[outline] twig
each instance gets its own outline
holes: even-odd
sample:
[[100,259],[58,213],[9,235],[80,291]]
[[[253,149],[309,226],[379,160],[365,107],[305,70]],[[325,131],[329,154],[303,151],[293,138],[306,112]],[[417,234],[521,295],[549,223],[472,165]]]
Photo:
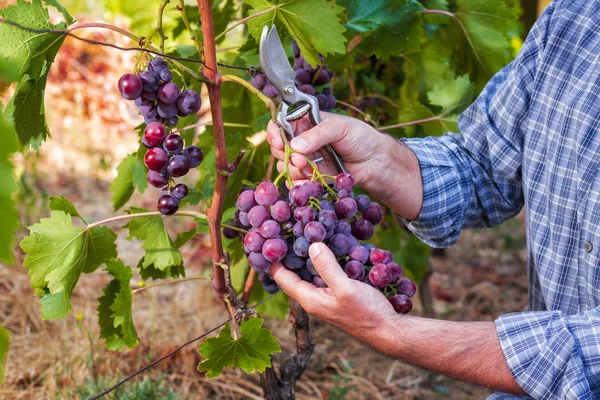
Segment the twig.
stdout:
[[156,31],[158,34],[160,38],[160,47],[159,47],[161,52],[164,53],[164,43],[167,38],[164,33],[163,28],[163,15],[164,9],[169,1],[171,0],[162,0],[158,10],[157,24]]
[[236,28],[236,27],[245,23],[252,19],[253,19],[268,13],[278,8],[278,6],[274,6],[272,7],[267,9],[261,12],[254,14],[248,16],[238,21],[226,29],[215,37],[215,42],[232,30]]
[[135,294],[141,292],[142,292],[151,288],[157,287],[174,284],[184,282],[198,280],[211,280],[211,278],[207,276],[195,276],[197,277],[193,277],[175,280],[164,282],[153,284],[142,286],[144,287],[137,288],[132,291],[134,295]]
[[271,112],[272,118],[274,121],[276,118],[277,107],[272,99],[268,98],[261,90],[257,89],[249,82],[237,76],[233,75],[222,75],[222,82],[234,82],[239,84],[243,86],[261,99],[265,105],[269,108]]
[[191,36],[191,40],[194,42],[197,49],[202,60],[204,53],[201,41],[199,41],[195,31],[192,28],[190,24],[185,11],[185,7],[184,0],[179,0],[179,4],[175,7],[180,11],[182,19],[188,31]]
[[379,131],[383,131],[391,129],[399,128],[417,125],[425,123],[432,122],[443,119],[444,115],[445,116],[455,108],[452,108],[439,115],[425,119],[396,124],[382,127],[378,128]]

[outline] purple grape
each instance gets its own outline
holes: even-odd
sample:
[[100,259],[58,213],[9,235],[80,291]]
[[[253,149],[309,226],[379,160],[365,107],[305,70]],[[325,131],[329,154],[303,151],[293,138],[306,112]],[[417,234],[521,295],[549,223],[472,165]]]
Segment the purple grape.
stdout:
[[145,128],[143,137],[150,146],[151,147],[157,147],[161,145],[166,135],[166,131],[165,126],[158,122],[152,122]]
[[141,96],[141,98],[145,100],[154,102],[154,101],[158,100],[158,96],[156,92],[155,91],[151,92],[148,92],[142,91]]
[[272,279],[267,273],[260,273],[258,278],[259,282],[263,285],[264,288],[267,293],[272,294],[276,293],[279,289],[279,286]]
[[158,73],[163,70],[168,68],[168,66],[167,62],[163,59],[159,57],[157,57],[150,61],[148,65],[148,69]]
[[142,136],[141,141],[142,145],[146,147],[146,148],[150,148],[155,147],[153,146],[147,142],[146,138],[144,137],[146,136]]
[[144,162],[147,167],[152,170],[156,171],[160,171],[167,164],[168,160],[168,155],[163,149],[159,148],[150,148],[146,153],[144,157]]
[[388,260],[388,256],[386,252],[384,250],[380,249],[375,249],[370,252],[370,260],[372,264],[381,264],[381,263],[385,264],[392,261]]
[[345,273],[347,274],[350,279],[358,280],[362,280],[365,276],[365,269],[363,265],[358,261],[352,260],[347,263],[344,268]]
[[369,221],[365,219],[360,219],[352,223],[352,233],[357,239],[362,240],[369,240],[373,236],[374,230],[373,224]]
[[355,182],[353,178],[350,174],[346,173],[341,173],[337,175],[337,176],[334,183],[334,188],[338,191],[344,189],[348,191],[349,193],[353,189]]
[[196,91],[192,90],[184,90],[179,96],[176,100],[179,111],[187,115],[196,114],[200,110],[201,106],[201,99],[199,95]]
[[251,225],[256,228],[260,228],[263,223],[269,219],[268,210],[263,206],[258,205],[253,207],[252,207],[248,213],[248,219]]
[[171,81],[173,76],[171,71],[167,69],[162,69],[159,74],[160,80],[161,80],[166,83]]
[[148,170],[147,175],[147,179],[150,184],[155,187],[160,188],[164,186],[169,182],[169,178],[168,175],[160,173],[160,172],[153,170]]
[[261,252],[263,244],[265,243],[265,240],[259,231],[250,231],[245,235],[244,240],[244,246],[252,252]]
[[238,209],[248,212],[253,207],[257,205],[257,203],[254,196],[254,191],[252,190],[248,190],[240,193],[237,200],[236,205]]
[[259,272],[267,272],[271,264],[268,260],[266,260],[262,254],[260,249],[256,252],[251,252],[248,256],[248,262],[251,268]]
[[359,242],[354,236],[350,235],[346,235],[348,239],[350,244],[350,248],[354,247],[355,246],[359,246],[360,244]]
[[365,264],[369,259],[369,252],[367,248],[363,246],[360,245],[351,247],[348,253],[348,258],[349,256],[350,260],[354,260],[360,262],[361,264]]
[[412,310],[412,301],[406,296],[402,294],[400,294],[391,298],[390,301],[394,309],[397,313],[402,313],[406,314]]
[[329,246],[333,253],[337,256],[342,256],[347,254],[351,247],[351,244],[347,236],[340,234],[336,234],[330,239]]
[[371,202],[367,208],[363,212],[363,218],[369,220],[373,225],[377,225],[383,221],[383,211],[381,207],[378,203]]
[[146,92],[153,92],[157,91],[160,83],[159,75],[152,71],[144,71],[140,74],[140,78],[142,82],[142,90]]
[[199,166],[202,162],[203,158],[203,154],[202,150],[198,147],[193,145],[186,147],[183,154],[187,157],[190,167],[191,168],[195,168]]
[[159,100],[157,103],[157,105],[156,109],[159,116],[163,118],[171,118],[177,115],[177,106],[174,104],[167,104]]
[[385,264],[375,264],[371,269],[369,273],[369,279],[372,284],[376,287],[382,288],[390,284],[391,280],[391,273]]
[[172,191],[172,195],[174,196],[180,200],[186,197],[187,196],[189,191],[187,185],[180,183],[175,186]]
[[351,233],[351,227],[349,223],[347,221],[343,220],[338,220],[336,223],[335,229],[334,233],[340,233],[346,235],[350,235]]
[[342,219],[351,219],[356,215],[357,211],[357,205],[354,199],[350,198],[342,198],[337,200],[334,206],[335,208],[335,212],[338,217]]
[[190,168],[188,159],[183,155],[175,155],[170,158],[167,166],[167,170],[171,176],[178,177],[184,176],[188,173]]
[[338,219],[335,213],[329,210],[322,210],[319,215],[319,216],[318,220],[326,227],[324,228],[334,231],[337,224]]
[[369,249],[369,253],[370,255],[371,251],[375,250],[376,248],[374,245],[367,243],[363,245],[368,251]]
[[307,181],[301,186],[305,187],[310,197],[312,197],[317,199],[321,199],[324,193],[324,189],[321,183],[320,183],[316,181]]
[[306,70],[311,73],[315,71],[315,68],[311,65],[305,60],[303,62],[302,68]]
[[279,236],[281,232],[281,229],[279,225],[276,221],[272,220],[267,220],[261,225],[260,230],[261,235],[266,239],[270,239],[275,238]]
[[158,90],[158,96],[159,100],[166,104],[173,104],[177,102],[179,97],[179,88],[174,82],[168,82],[161,85]]
[[280,200],[275,202],[271,207],[271,215],[274,220],[281,223],[285,222],[289,220],[291,216],[291,209],[287,202],[283,201],[284,200]]
[[409,279],[405,278],[405,279],[400,280],[397,285],[397,289],[399,293],[403,294],[409,297],[413,297],[416,292],[416,285]]
[[306,269],[313,275],[318,275],[318,271],[317,273],[315,266],[314,268],[314,264],[310,258],[309,257],[306,261]]
[[238,217],[241,225],[246,228],[250,227],[251,225],[249,221],[249,219],[248,212],[242,211],[241,210]]
[[315,90],[313,86],[309,84],[303,84],[298,87],[298,89],[299,91],[313,96],[316,94]]
[[305,259],[298,257],[296,254],[292,253],[288,253],[283,259],[283,264],[290,270],[297,270],[303,268],[305,268],[306,263]]
[[178,122],[179,122],[179,118],[177,116],[173,116],[175,117],[168,118],[166,122],[168,126],[174,127],[177,126]]
[[314,278],[314,275],[309,272],[306,268],[302,268],[295,271],[298,276],[300,276],[301,279],[307,282],[312,283]]
[[327,108],[328,101],[327,96],[326,96],[322,94],[317,94],[316,97],[318,101],[320,111],[321,110],[326,110]]
[[251,80],[251,82],[252,86],[259,90],[263,89],[263,88],[267,82],[266,76],[263,74],[256,74]]
[[305,225],[310,222],[315,220],[315,213],[311,208],[307,206],[302,206],[304,207],[299,207],[294,210],[293,215],[294,213],[294,218],[295,220],[300,222]]
[[279,93],[278,89],[270,83],[267,83],[263,88],[263,93],[269,98],[273,99],[277,97],[278,97]]
[[292,41],[292,45],[293,49],[294,57],[296,57],[296,58],[300,56],[300,49],[296,41]]
[[308,257],[308,249],[310,245],[310,241],[307,238],[303,237],[299,237],[299,238],[295,240],[293,247],[294,252],[297,256],[302,257]]
[[303,69],[304,59],[302,56],[299,56],[295,58],[294,63],[294,70],[298,70]]
[[320,276],[314,276],[313,281],[312,283],[316,286],[320,288],[327,288],[327,285]]
[[328,96],[327,94],[327,109],[329,109],[330,110],[335,108],[337,104],[337,100],[336,99],[333,95],[329,94]]
[[310,197],[306,187],[300,185],[296,185],[290,190],[289,195],[289,199],[292,204],[298,207],[306,206]]
[[358,211],[364,211],[369,206],[370,202],[370,200],[368,196],[363,194],[360,194],[356,196],[355,200],[357,204]]
[[118,80],[118,89],[122,97],[128,100],[134,100],[140,96],[142,91],[142,81],[137,75],[133,74],[125,74]]
[[237,237],[238,235],[238,231],[228,227],[224,227],[222,230],[224,236],[229,239],[233,239]]
[[167,194],[159,197],[157,205],[158,210],[164,215],[171,215],[175,213],[178,209],[179,205],[179,200],[172,196]]
[[271,262],[280,261],[286,256],[287,252],[287,245],[285,241],[281,239],[275,238],[277,239],[270,239],[266,240],[262,248],[262,253],[265,258]]
[[[164,139],[163,148],[166,151],[171,154],[176,154],[180,153],[183,148],[184,142],[182,137],[177,134],[170,134]],[[189,160],[185,157],[189,166]]]
[[257,203],[264,206],[269,206],[273,204],[277,201],[279,195],[277,187],[271,182],[262,182],[256,188],[254,196]]
[[391,262],[386,264],[391,273],[391,282],[394,283],[398,282],[402,277],[403,273],[402,269],[398,264],[394,262]]
[[324,226],[319,222],[315,221],[311,221],[305,225],[304,230],[304,236],[312,243],[318,242],[322,242],[325,238],[326,234],[326,230]]
[[384,250],[387,256],[387,259],[386,264],[394,261],[394,254],[387,250]]
[[323,67],[318,72],[315,77],[314,84],[318,86],[318,85],[322,85],[328,82],[330,78],[330,76],[327,70]]
[[293,227],[293,234],[297,237],[302,237],[304,234],[304,225],[300,222],[296,222]]
[[310,84],[311,82],[311,73],[308,71],[304,69],[298,69],[300,70],[296,70],[295,77],[295,81],[297,85],[301,85]]
[[334,205],[331,201],[327,200],[321,200],[321,205],[320,203],[321,210],[326,210],[335,211],[335,209]]
[[323,94],[328,96],[332,94],[332,89],[329,85],[328,87],[323,88],[322,93]]

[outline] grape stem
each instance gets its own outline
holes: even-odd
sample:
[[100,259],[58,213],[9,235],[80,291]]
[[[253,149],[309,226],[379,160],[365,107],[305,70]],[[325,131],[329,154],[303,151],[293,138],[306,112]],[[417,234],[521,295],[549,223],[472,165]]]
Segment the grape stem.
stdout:
[[[154,211],[152,212],[148,212],[128,214],[113,217],[109,218],[87,225],[84,232],[93,228],[97,226],[104,225],[113,222],[130,219],[137,218],[152,216],[164,216],[158,211]],[[176,216],[185,216],[197,218],[206,220],[208,219],[207,215],[199,212],[189,211],[180,211],[173,215]]]
[[195,32],[192,28],[190,24],[185,11],[185,7],[184,0],[179,0],[179,4],[176,8],[180,11],[182,20],[188,31],[191,39],[194,43],[199,53],[201,59],[203,58],[204,52],[202,45],[197,36]]
[[217,41],[229,32],[231,31],[240,25],[244,24],[249,21],[253,19],[261,16],[271,12],[278,8],[278,6],[273,6],[263,11],[250,15],[249,16],[242,19],[233,24],[226,29],[215,37],[215,41]]
[[[164,33],[163,28],[163,17],[164,9],[169,2],[171,0],[162,0],[158,10],[157,25],[155,32],[159,35],[160,41],[160,47],[159,47],[161,52],[164,53],[164,43],[167,38]],[[150,38],[151,39],[154,34],[155,33],[153,33]]]
[[377,123],[367,114],[358,108],[353,105],[343,101],[339,100],[336,102],[348,108],[361,115],[362,116],[364,121],[370,124],[375,127],[377,127]]
[[134,295],[135,294],[141,292],[142,292],[151,288],[168,285],[184,282],[198,280],[211,280],[211,277],[207,276],[197,276],[193,277],[187,278],[157,283],[156,284],[144,285],[143,287],[137,288],[132,291]]
[[237,76],[233,75],[222,75],[222,82],[234,82],[239,84],[247,89],[256,95],[270,110],[272,119],[275,120],[276,118],[277,107],[273,101],[265,95],[260,90],[255,88],[251,83]]

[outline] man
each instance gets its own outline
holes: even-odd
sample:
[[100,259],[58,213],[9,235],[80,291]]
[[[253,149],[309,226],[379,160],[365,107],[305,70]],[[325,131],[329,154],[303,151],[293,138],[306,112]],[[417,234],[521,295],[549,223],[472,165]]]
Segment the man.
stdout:
[[[516,215],[525,205],[527,221],[529,293],[529,311],[501,316],[496,322],[448,322],[397,314],[380,293],[366,284],[348,279],[326,246],[314,243],[309,251],[316,268],[329,287],[323,290],[303,281],[277,263],[270,270],[277,283],[309,312],[385,353],[418,366],[497,391],[491,399],[512,399],[527,395],[537,399],[590,399],[600,397],[600,153],[600,0],[559,0],[552,3],[536,23],[516,60],[492,78],[476,102],[459,118],[460,135],[450,134],[438,138],[410,139],[399,142],[352,118],[328,114],[322,124],[294,139],[290,144],[298,153],[310,155],[326,144],[332,144],[359,185],[404,218],[412,232],[433,247],[447,247],[456,241],[462,229],[496,225]],[[298,181],[311,176],[302,155],[292,155],[292,176]],[[277,126],[270,124],[267,136],[274,155],[283,160],[282,145]],[[332,166],[321,166],[332,173]]]

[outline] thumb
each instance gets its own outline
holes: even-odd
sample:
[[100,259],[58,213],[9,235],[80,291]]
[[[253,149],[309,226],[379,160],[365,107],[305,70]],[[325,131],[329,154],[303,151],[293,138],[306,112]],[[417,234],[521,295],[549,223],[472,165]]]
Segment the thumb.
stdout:
[[309,254],[315,268],[319,275],[327,285],[334,293],[345,284],[345,281],[349,279],[337,261],[334,254],[331,251],[324,243],[314,243],[309,248]]
[[334,117],[327,115],[323,121],[295,138],[290,142],[290,146],[299,153],[307,155],[313,153],[326,145],[341,141],[347,135],[347,125],[343,118],[338,116]]

